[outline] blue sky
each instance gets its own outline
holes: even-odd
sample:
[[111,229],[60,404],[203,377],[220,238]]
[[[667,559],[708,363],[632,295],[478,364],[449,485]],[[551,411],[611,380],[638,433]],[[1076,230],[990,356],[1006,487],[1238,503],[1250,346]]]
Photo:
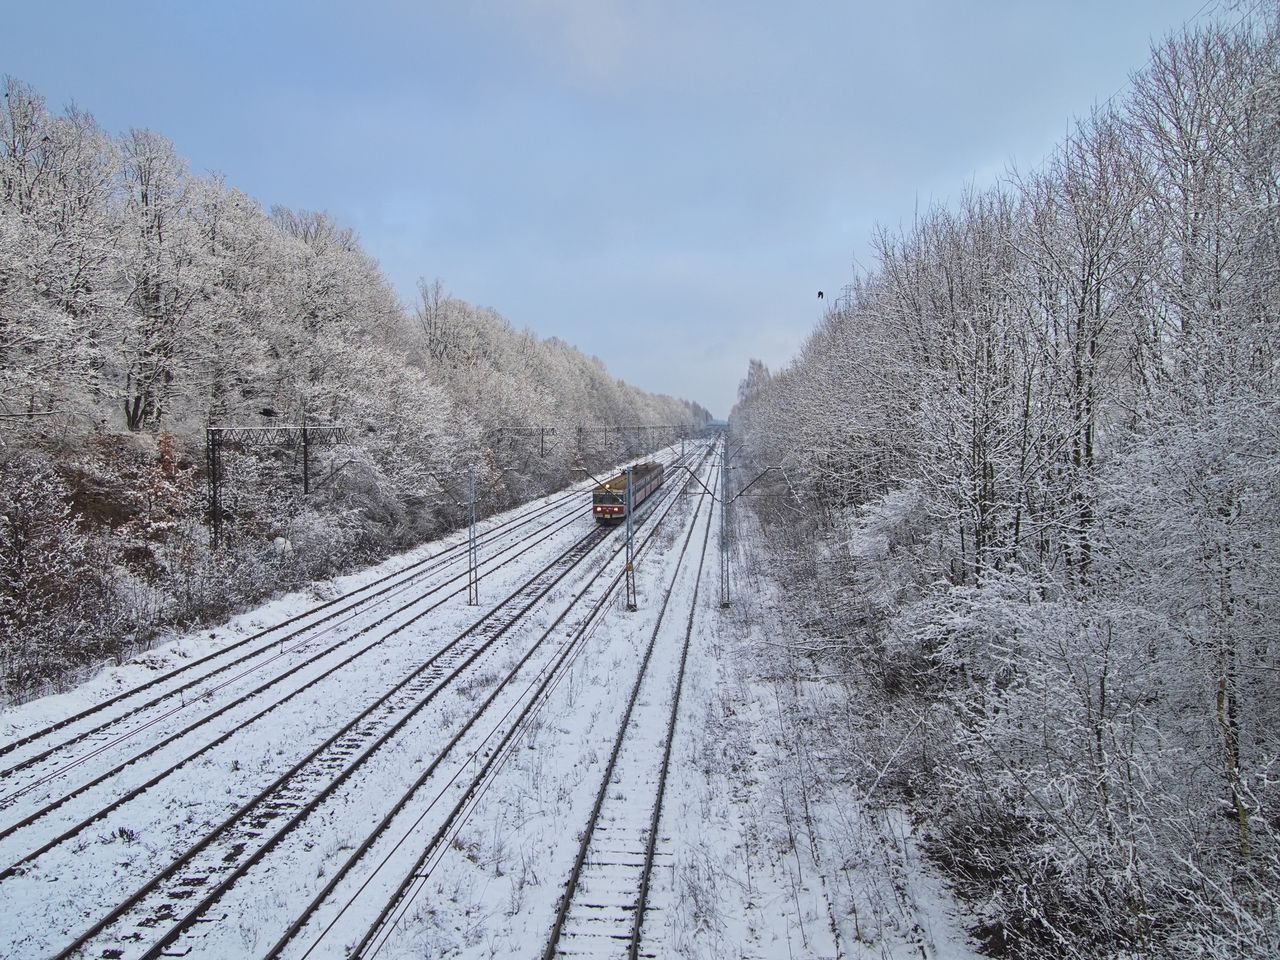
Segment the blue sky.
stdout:
[[1063,137],[1071,119],[1115,93],[1146,60],[1149,42],[1196,16],[1212,17],[1220,0],[907,0],[899,3],[658,0],[476,0],[470,2],[20,3],[5,0],[0,11],[0,70],[37,87],[57,109],[74,100],[113,132],[145,126],[169,136],[197,173],[217,172],[265,204],[326,211],[355,229],[408,302],[419,278],[439,278],[454,295],[500,310],[514,325],[571,341],[638,386],[699,400],[723,417],[752,356],[784,366],[821,314],[816,290],[836,291],[872,260],[868,243],[874,224],[909,221],[915,206],[954,196],[968,183],[988,184],[1009,164],[1034,165]]

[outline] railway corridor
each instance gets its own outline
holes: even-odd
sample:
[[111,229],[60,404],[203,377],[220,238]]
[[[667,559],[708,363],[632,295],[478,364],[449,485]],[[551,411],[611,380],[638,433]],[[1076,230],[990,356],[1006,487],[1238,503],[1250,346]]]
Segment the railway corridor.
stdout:
[[[638,610],[626,611],[624,531],[593,522],[586,485],[488,520],[481,531],[481,607],[466,606],[466,540],[456,536],[324,592],[331,599],[257,615],[144,683],[89,701],[64,724],[28,722],[0,745],[0,956],[109,958],[204,957],[622,957],[859,956],[841,926],[855,896],[826,874],[850,851],[792,822],[788,795],[821,804],[818,788],[792,769],[800,739],[741,670],[768,641],[767,588],[758,584],[729,612],[718,606],[719,458],[705,445],[664,455],[668,479],[637,515],[635,576]],[[906,955],[920,956],[929,937],[914,911],[883,909],[881,927],[900,922]],[[886,852],[875,869],[893,877],[909,869]]]
[[[364,934],[380,947],[408,929],[401,919],[414,900],[397,886],[430,876],[431,868],[411,861],[458,848],[458,834],[518,746],[524,752],[552,697],[576,683],[570,675],[585,650],[607,642],[630,617],[619,609],[624,558],[621,532],[596,526],[582,488],[491,520],[483,532],[482,588],[488,607],[465,606],[465,564],[458,539],[326,602],[235,639],[54,724],[30,723],[0,745],[0,954],[17,956],[338,955]],[[637,518],[638,582],[647,602],[657,602],[667,551],[702,504],[679,493],[685,476],[671,452],[666,458],[673,478]],[[707,450],[688,460],[705,478]]]

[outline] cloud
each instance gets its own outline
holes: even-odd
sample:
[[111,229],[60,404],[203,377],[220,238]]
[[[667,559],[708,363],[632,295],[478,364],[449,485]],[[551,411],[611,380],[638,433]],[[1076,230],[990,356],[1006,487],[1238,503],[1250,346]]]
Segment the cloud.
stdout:
[[517,0],[516,5],[526,26],[550,39],[555,45],[557,62],[582,79],[595,84],[616,82],[628,75],[636,60],[643,32],[641,21],[634,5],[615,0]]

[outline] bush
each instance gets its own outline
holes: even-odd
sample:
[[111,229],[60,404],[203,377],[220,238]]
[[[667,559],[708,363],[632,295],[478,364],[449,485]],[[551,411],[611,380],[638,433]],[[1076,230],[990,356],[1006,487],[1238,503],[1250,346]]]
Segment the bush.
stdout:
[[113,653],[106,626],[113,620],[116,604],[106,571],[105,552],[81,533],[77,521],[72,517],[68,487],[49,462],[34,454],[14,454],[0,461],[0,672],[5,694],[59,677],[70,665]]

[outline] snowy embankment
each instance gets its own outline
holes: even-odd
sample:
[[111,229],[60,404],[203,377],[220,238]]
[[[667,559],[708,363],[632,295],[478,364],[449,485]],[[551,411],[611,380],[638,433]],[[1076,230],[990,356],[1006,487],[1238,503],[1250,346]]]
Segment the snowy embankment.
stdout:
[[857,749],[832,722],[832,704],[844,696],[797,657],[783,640],[796,640],[797,631],[760,557],[766,556],[752,520],[740,510],[731,609],[710,611],[686,695],[685,734],[678,746],[671,805],[663,821],[674,831],[675,864],[667,876],[675,909],[667,921],[664,955],[697,958],[926,958],[930,960],[967,960],[978,957],[964,930],[976,922],[922,858],[910,823],[899,809],[878,807],[839,775]]

